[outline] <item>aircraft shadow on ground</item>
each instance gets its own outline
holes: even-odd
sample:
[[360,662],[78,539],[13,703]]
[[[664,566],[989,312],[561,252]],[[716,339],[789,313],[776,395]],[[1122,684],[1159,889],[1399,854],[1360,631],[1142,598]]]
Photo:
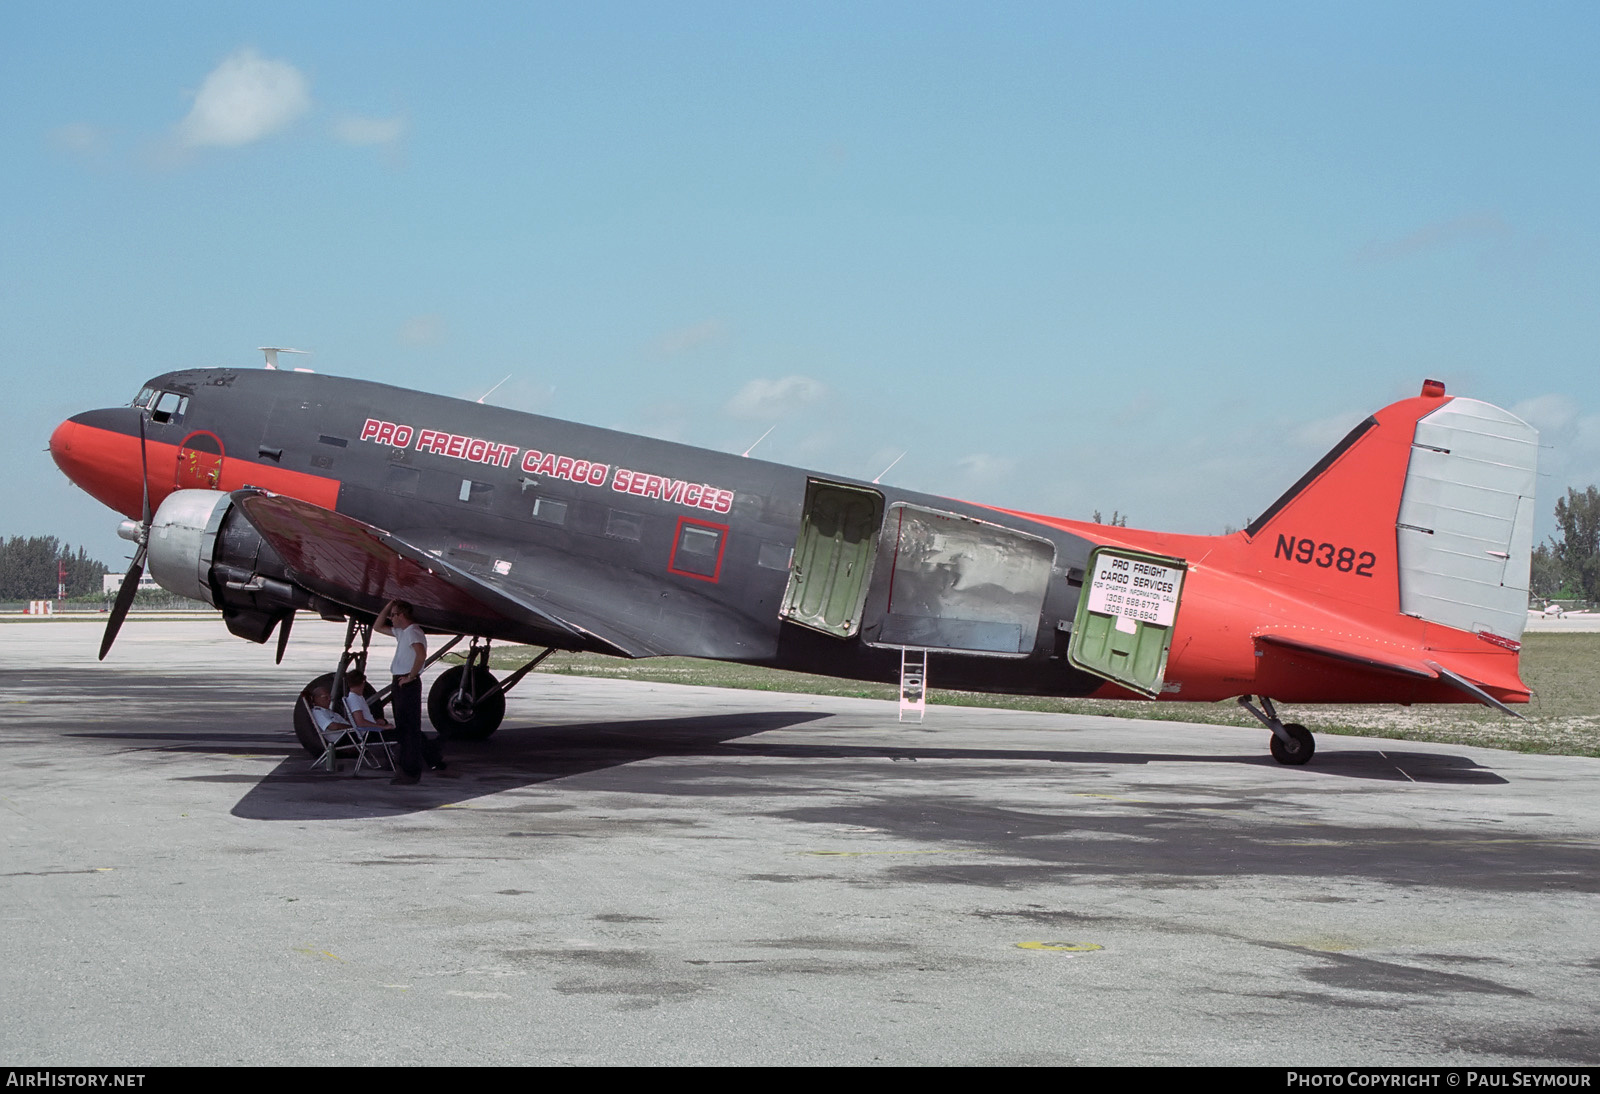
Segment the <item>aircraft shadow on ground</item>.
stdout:
[[[338,775],[310,767],[309,758],[296,750],[267,776],[191,776],[198,781],[256,782],[231,812],[242,818],[266,820],[383,816],[424,811],[496,793],[665,757],[726,758],[732,767],[739,760],[952,760],[968,764],[995,761],[1090,765],[1238,764],[1278,769],[1269,756],[1048,750],[918,747],[746,741],[750,737],[826,718],[826,713],[790,711],[505,728],[488,742],[452,742],[446,751],[451,765],[447,772],[427,774],[419,786],[390,787],[388,773],[366,769],[352,778],[350,760],[344,760]],[[1298,772],[1372,781],[1447,784],[1505,784],[1507,780],[1465,756],[1435,753],[1352,750],[1323,753]]]

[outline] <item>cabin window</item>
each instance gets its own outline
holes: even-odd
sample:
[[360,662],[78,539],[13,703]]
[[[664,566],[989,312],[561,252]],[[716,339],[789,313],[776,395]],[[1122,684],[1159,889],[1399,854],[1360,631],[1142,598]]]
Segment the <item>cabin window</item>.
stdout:
[[188,404],[188,397],[174,392],[161,392],[151,405],[151,420],[158,424],[182,420]]
[[610,510],[608,514],[605,534],[609,537],[638,542],[642,537],[643,517],[637,514],[614,510]]
[[389,492],[404,496],[416,496],[420,477],[419,471],[414,468],[396,465],[390,465],[387,470],[385,489]]
[[131,404],[132,407],[139,408],[146,408],[154,396],[156,391],[151,387],[145,386],[138,394]]
[[460,501],[476,505],[488,505],[492,496],[493,488],[492,484],[463,479],[457,496]]
[[790,567],[793,554],[793,548],[787,545],[767,543],[763,543],[760,548],[758,559],[758,565],[765,568],[783,571],[787,571]]
[[727,526],[682,517],[679,522],[673,553],[669,566],[670,572],[710,581],[718,581],[726,540]]
[[557,525],[564,525],[566,521],[568,506],[566,502],[556,500],[548,498],[537,498],[534,503],[532,514],[536,520]]

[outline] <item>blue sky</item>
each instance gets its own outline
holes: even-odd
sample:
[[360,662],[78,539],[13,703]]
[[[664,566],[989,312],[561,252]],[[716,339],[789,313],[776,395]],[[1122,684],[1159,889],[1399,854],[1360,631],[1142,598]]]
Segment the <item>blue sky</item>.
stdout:
[[1600,8],[1576,4],[1024,4],[145,5],[9,3],[0,10],[0,365],[16,416],[5,435],[0,534],[57,534],[120,566],[115,517],[65,482],[42,449],[54,424],[76,410],[127,402],[145,378],[174,367],[257,364],[262,343],[313,349],[311,368],[474,398],[510,374],[491,402],[738,452],[775,424],[757,455],[869,479],[905,451],[886,482],[1070,517],[1120,510],[1141,526],[1214,533],[1253,517],[1362,416],[1438,376],[1456,393],[1510,407],[1542,430],[1540,537],[1565,487],[1600,482]]

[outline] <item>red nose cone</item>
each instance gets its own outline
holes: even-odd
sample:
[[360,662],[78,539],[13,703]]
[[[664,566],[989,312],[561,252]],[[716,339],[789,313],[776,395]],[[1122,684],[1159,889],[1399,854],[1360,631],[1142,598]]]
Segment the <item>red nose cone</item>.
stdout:
[[142,514],[142,489],[138,438],[114,430],[75,419],[62,422],[52,433],[49,444],[51,454],[58,467],[72,482],[104,504],[132,519],[139,519]]
[[59,467],[66,473],[66,466],[63,460],[70,454],[72,438],[78,427],[76,423],[70,419],[57,426],[50,437],[49,448],[53,458]]

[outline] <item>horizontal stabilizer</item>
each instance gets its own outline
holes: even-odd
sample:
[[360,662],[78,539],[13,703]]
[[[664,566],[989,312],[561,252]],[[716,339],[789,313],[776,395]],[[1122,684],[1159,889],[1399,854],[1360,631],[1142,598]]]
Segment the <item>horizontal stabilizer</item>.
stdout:
[[1373,642],[1350,636],[1321,634],[1316,639],[1272,633],[1256,635],[1257,642],[1278,646],[1331,659],[1343,663],[1420,679],[1436,679],[1440,676],[1436,665],[1412,653],[1398,650],[1387,644]]
[[[1415,679],[1437,681],[1470,695],[1476,701],[1518,718],[1522,717],[1479,683],[1504,688],[1505,682],[1478,681],[1423,655],[1428,651],[1438,656],[1440,651],[1406,650],[1354,636],[1322,634],[1313,639],[1297,635],[1265,633],[1255,636],[1258,643],[1308,654],[1342,664]],[[1527,698],[1518,681],[1518,689],[1512,691],[1513,696]]]
[[1520,720],[1526,720],[1523,716],[1467,679],[1437,663],[1431,661],[1427,664],[1437,671],[1441,678],[1458,689],[1474,697],[1477,701],[1497,709]]

